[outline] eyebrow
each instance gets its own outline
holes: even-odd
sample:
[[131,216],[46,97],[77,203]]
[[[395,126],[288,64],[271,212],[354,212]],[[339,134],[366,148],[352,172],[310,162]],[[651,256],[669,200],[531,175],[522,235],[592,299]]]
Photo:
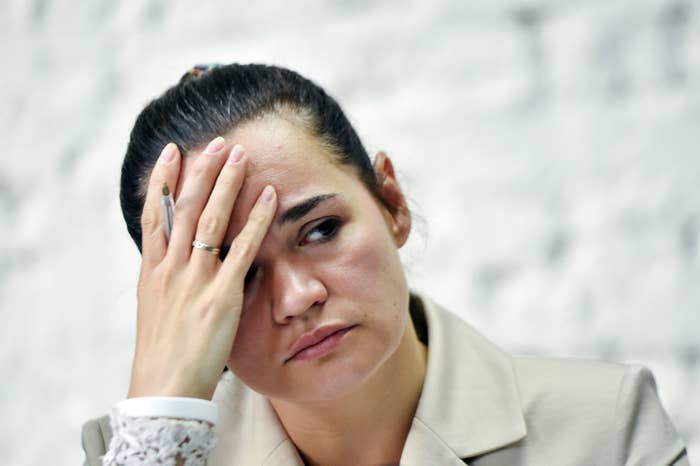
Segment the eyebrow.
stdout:
[[334,198],[338,195],[335,193],[329,193],[327,194],[315,195],[304,200],[294,205],[283,212],[277,221],[278,226],[281,226],[286,223],[290,223],[298,220],[302,218],[324,201],[330,199]]

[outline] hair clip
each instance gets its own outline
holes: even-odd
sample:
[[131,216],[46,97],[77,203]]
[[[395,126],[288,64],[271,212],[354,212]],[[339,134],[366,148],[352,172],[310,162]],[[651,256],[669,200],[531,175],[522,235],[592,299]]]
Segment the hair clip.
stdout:
[[224,65],[217,63],[211,63],[209,64],[197,64],[183,74],[180,79],[179,84],[183,84],[197,79],[201,76],[211,71],[212,69],[224,66]]
[[197,64],[192,67],[188,73],[194,76],[198,77],[207,72],[215,68],[222,66],[221,64],[215,63],[209,64]]

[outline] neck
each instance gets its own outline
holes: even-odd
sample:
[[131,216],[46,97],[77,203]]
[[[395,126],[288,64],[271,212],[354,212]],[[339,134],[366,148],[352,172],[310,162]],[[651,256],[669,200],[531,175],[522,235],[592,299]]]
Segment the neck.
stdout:
[[301,404],[271,399],[271,403],[287,433],[308,465],[325,464],[398,464],[405,441],[411,426],[424,381],[428,349],[418,340],[411,319],[409,319],[401,341],[396,351],[370,379],[349,395],[338,400]]

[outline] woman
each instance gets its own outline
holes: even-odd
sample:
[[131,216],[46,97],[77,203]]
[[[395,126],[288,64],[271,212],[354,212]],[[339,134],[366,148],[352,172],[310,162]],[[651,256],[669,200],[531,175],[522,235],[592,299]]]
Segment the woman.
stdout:
[[[87,465],[116,464],[301,465],[413,464],[537,465],[688,464],[684,447],[657,398],[652,376],[645,368],[599,363],[512,357],[498,350],[461,320],[421,295],[410,293],[397,251],[408,238],[412,219],[389,157],[379,152],[371,163],[360,141],[337,103],[315,84],[293,72],[276,66],[234,65],[195,68],[144,109],[135,123],[123,167],[121,201],[129,232],[144,256],[138,287],[138,331],[128,399],[117,406],[112,415],[88,422],[82,432]],[[175,191],[175,216],[169,241],[164,232],[160,204],[164,184]]]

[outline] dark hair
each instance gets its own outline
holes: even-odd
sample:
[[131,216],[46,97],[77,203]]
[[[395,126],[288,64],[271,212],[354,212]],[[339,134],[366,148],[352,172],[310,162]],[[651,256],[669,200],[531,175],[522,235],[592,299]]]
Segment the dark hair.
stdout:
[[353,167],[360,180],[380,203],[390,209],[379,193],[376,177],[368,155],[358,136],[337,102],[319,86],[295,72],[281,67],[256,64],[231,64],[206,67],[198,66],[184,74],[179,82],[147,105],[138,116],[132,130],[121,172],[120,203],[129,233],[140,251],[142,243],[141,218],[148,180],[161,150],[169,142],[175,142],[183,154],[203,146],[216,136],[225,134],[242,123],[270,114],[300,121],[307,130],[322,141],[339,163]]

